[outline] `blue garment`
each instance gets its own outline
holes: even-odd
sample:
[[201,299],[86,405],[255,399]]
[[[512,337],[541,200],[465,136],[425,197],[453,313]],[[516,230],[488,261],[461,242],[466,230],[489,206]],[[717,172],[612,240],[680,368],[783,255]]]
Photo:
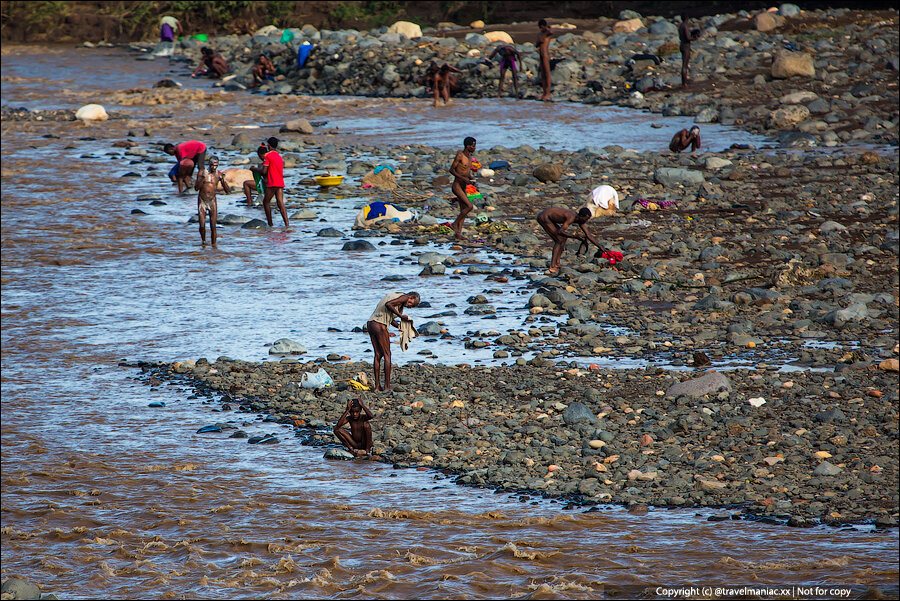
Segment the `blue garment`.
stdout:
[[388,165],[379,165],[374,168],[373,173],[373,174],[377,174],[381,172],[382,170],[387,169],[391,171],[392,173],[396,173],[393,167]]
[[178,170],[180,165],[180,161],[176,160],[175,164],[169,172],[168,174],[170,178],[175,177],[177,177]]
[[501,160],[497,160],[490,163],[488,167],[493,170],[504,169],[510,169],[510,164],[506,161]]
[[314,47],[312,44],[304,43],[298,47],[297,54],[297,60],[298,68],[302,68],[307,60],[310,54]]

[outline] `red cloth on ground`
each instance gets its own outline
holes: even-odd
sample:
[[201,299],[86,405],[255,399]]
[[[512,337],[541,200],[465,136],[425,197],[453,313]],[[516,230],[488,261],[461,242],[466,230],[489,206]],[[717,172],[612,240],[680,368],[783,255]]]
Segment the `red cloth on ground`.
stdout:
[[273,150],[267,153],[264,158],[264,165],[268,166],[266,177],[266,187],[279,187],[283,188],[285,186],[283,176],[283,160],[281,156],[278,152]]
[[612,251],[604,251],[601,256],[606,259],[612,264],[620,262],[624,259],[622,252]]

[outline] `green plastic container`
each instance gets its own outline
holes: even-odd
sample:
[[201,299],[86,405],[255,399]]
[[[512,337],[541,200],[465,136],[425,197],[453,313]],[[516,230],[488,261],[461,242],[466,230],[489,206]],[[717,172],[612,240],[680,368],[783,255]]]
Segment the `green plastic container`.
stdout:
[[208,35],[206,34],[196,34],[189,37],[192,39],[202,42],[207,42],[208,40]]

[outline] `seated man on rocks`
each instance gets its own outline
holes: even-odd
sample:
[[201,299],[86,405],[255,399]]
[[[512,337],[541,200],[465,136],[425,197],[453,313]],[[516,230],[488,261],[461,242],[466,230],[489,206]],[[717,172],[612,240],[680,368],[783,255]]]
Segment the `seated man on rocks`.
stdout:
[[[374,416],[370,410],[362,404],[361,399],[352,399],[347,401],[347,407],[339,419],[334,429],[334,433],[341,443],[355,456],[365,456],[371,454],[373,443],[371,427],[369,422]],[[349,431],[342,426],[349,424]]]

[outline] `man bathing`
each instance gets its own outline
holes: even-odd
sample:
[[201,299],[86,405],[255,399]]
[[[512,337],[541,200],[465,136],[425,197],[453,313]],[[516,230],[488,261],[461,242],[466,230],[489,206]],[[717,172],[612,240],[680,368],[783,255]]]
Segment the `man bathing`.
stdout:
[[678,153],[690,147],[692,152],[700,148],[701,146],[700,130],[698,126],[692,126],[690,130],[686,129],[681,130],[675,134],[670,142],[669,148],[674,153]]
[[209,212],[210,222],[211,244],[215,247],[217,239],[216,231],[217,207],[216,189],[220,182],[226,194],[230,194],[230,189],[222,172],[218,171],[218,159],[213,156],[209,158],[208,169],[202,169],[198,174],[195,188],[198,192],[198,208],[199,226],[202,244],[206,244],[205,221],[206,212]]
[[215,52],[210,47],[203,47],[201,50],[201,62],[190,77],[195,77],[199,74],[206,75],[213,78],[218,79],[228,73],[229,69],[227,64],[221,55]]
[[476,140],[472,137],[465,137],[464,142],[464,149],[457,154],[449,170],[454,177],[454,181],[450,189],[455,197],[451,202],[458,202],[460,211],[458,217],[450,226],[458,240],[463,240],[462,227],[466,216],[474,208],[466,193],[466,187],[471,181],[471,159],[476,147]]
[[[355,456],[365,456],[371,454],[373,443],[371,427],[369,423],[374,417],[371,411],[362,403],[361,399],[347,400],[347,406],[334,428],[334,433],[340,442]],[[349,424],[349,430],[342,427]]]
[[[399,329],[401,324],[396,320],[412,322],[408,316],[403,314],[403,309],[417,307],[420,302],[420,295],[414,291],[405,294],[397,293],[390,293],[381,299],[367,323],[367,330],[370,336],[375,354],[374,359],[374,379],[376,391],[391,390],[391,353],[388,327],[392,326]],[[380,364],[383,359],[384,363],[385,384],[381,386],[380,373]]]
[[277,149],[279,142],[277,138],[271,136],[267,141],[267,152],[264,156],[262,168],[251,167],[251,171],[258,169],[265,178],[265,192],[263,196],[263,205],[268,225],[273,227],[271,200],[274,195],[285,226],[290,225],[284,201],[284,194],[283,160]]
[[175,156],[176,163],[168,174],[172,182],[178,184],[179,195],[186,189],[194,186],[191,177],[195,166],[202,170],[205,164],[207,147],[204,143],[197,141],[188,141],[177,145],[166,143],[163,149],[166,154]]
[[[549,273],[554,274],[560,270],[560,259],[568,238],[580,240],[584,246],[589,240],[602,252],[607,252],[598,241],[586,230],[585,225],[591,218],[592,214],[590,209],[586,207],[581,208],[577,213],[569,209],[558,207],[551,207],[541,212],[536,218],[538,222],[554,242]],[[570,234],[563,230],[574,223],[578,225],[584,235]]]
[[257,148],[257,154],[261,162],[258,166],[251,166],[250,170],[253,174],[253,180],[245,180],[242,184],[243,191],[245,195],[247,206],[253,206],[252,199],[254,189],[260,198],[265,197],[266,189],[265,178],[263,174],[263,168],[265,156],[268,151],[267,145],[264,143]]
[[499,54],[501,58],[500,65],[500,71],[498,87],[498,97],[502,97],[502,90],[506,72],[507,70],[511,70],[512,78],[515,94],[515,99],[519,99],[517,70],[516,61],[518,61],[519,69],[521,69],[522,61],[521,54],[511,45],[502,45],[495,48],[488,60],[493,60],[495,56]]
[[551,88],[550,59],[549,52],[549,44],[552,37],[552,32],[545,19],[541,19],[538,23],[539,29],[539,34],[537,43],[540,60],[540,70],[543,93],[537,100],[546,101],[550,100]]
[[273,79],[276,72],[276,68],[270,59],[264,54],[260,54],[252,70],[253,82],[249,87],[254,88],[258,86],[260,82]]
[[447,105],[450,98],[451,88],[456,88],[456,77],[453,73],[462,73],[459,69],[451,66],[446,62],[434,71],[432,76],[433,80],[434,98],[433,106],[437,107],[439,98],[443,98],[443,104]]

